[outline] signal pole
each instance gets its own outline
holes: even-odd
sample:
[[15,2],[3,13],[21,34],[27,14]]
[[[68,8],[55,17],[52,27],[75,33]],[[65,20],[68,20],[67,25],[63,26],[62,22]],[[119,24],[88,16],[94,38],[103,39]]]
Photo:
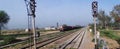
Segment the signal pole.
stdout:
[[33,37],[34,45],[34,49],[36,49],[36,36],[35,23],[35,17],[36,17],[35,13],[35,9],[36,5],[34,4],[36,4],[35,0],[30,0],[30,7],[32,19],[32,28],[34,39]]
[[97,37],[96,32],[97,32],[96,29],[96,18],[98,14],[98,2],[97,1],[93,1],[92,4],[92,13],[94,20],[94,32],[95,44],[95,49],[98,49],[96,35]]
[[[29,7],[29,1],[25,0],[24,0],[25,2],[27,12],[28,20],[28,33],[32,34],[31,33],[31,27],[32,29],[31,22],[32,24],[31,20],[31,17]],[[30,49],[32,49],[31,45],[32,43],[31,44],[32,36],[31,34],[29,39],[30,41],[29,47],[30,45]]]
[[30,1],[26,0],[25,1],[25,3],[27,7],[28,16],[32,17],[30,18],[32,19],[30,24],[32,24],[31,28],[32,27],[33,36],[34,48],[35,49],[36,49],[36,36],[35,23],[35,17],[36,17],[35,13],[36,9],[35,10],[36,5],[34,4],[36,4],[35,0],[28,0]]

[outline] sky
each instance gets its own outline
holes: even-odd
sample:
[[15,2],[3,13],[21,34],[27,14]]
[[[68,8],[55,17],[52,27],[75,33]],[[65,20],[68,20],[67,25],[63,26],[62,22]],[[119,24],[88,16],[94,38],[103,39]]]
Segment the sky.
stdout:
[[[36,10],[36,27],[41,27],[39,28],[50,26],[56,26],[57,21],[59,24],[60,25],[64,24],[71,25],[85,25],[83,26],[90,24],[88,23],[93,23],[93,18],[91,14],[92,14],[91,11],[92,13],[91,9],[92,11],[91,6],[91,4],[93,0],[36,0],[37,4],[35,5],[37,5]],[[28,19],[27,15],[26,8],[24,0],[0,0],[0,10],[4,10],[10,17],[10,20],[8,24],[7,25],[8,29],[28,28],[27,27],[27,19]],[[98,9],[100,10],[104,10],[108,15],[109,13],[113,8],[116,5],[120,4],[120,0],[97,0],[98,2]]]

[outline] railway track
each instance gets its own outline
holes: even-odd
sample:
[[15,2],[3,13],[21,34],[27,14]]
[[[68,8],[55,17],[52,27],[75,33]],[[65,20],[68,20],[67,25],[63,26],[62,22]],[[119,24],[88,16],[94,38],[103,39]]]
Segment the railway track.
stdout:
[[86,29],[82,29],[81,31],[76,34],[71,38],[59,45],[57,49],[71,49],[72,48],[79,49],[84,38],[85,32]]
[[[51,43],[62,38],[71,34],[72,33],[64,33],[66,34],[62,34],[52,38],[41,41],[36,43],[37,45],[37,49],[38,49],[45,46],[46,45]],[[32,44],[29,46],[25,46],[20,49],[30,49],[30,48],[31,45],[32,49],[33,49],[33,48],[33,44]]]
[[[57,33],[57,36],[51,37],[47,39],[40,41],[36,43],[37,45],[37,49],[38,49],[47,45],[56,41],[69,35],[75,34],[76,36],[77,34],[76,38],[79,38],[79,35],[80,37],[83,33],[81,35],[82,30],[80,33],[69,33],[71,32],[67,33],[63,33],[59,35]],[[33,43],[30,44],[32,45],[26,44],[28,45],[22,45],[24,46],[18,49],[33,49]],[[75,39],[77,40],[79,39]]]

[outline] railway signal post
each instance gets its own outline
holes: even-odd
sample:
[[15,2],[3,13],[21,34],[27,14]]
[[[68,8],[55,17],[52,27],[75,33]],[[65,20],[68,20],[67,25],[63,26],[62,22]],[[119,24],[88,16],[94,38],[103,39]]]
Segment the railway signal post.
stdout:
[[95,42],[94,40],[95,44],[95,49],[99,49],[97,47],[97,43],[96,34],[97,30],[96,32],[96,18],[98,14],[98,2],[97,1],[93,1],[92,4],[92,13],[94,20],[94,38]]
[[[28,16],[32,17],[31,18],[30,23],[31,26],[32,24],[31,28],[32,27],[33,36],[34,48],[35,49],[36,49],[36,36],[35,23],[35,17],[36,17],[35,13],[36,9],[35,10],[36,5],[34,4],[36,4],[35,0],[25,0],[25,1],[27,8]],[[28,21],[29,21],[29,20],[28,19]]]
[[35,23],[35,17],[36,17],[35,13],[35,9],[36,5],[34,4],[36,4],[35,0],[30,0],[30,7],[32,19],[32,28],[34,39],[33,37],[34,45],[34,49],[36,49],[36,36]]

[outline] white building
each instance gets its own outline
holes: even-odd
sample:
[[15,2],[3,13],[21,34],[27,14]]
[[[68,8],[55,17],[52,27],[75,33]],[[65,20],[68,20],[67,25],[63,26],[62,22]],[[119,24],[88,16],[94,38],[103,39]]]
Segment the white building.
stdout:
[[43,29],[48,30],[56,30],[56,28],[54,27],[46,27]]

